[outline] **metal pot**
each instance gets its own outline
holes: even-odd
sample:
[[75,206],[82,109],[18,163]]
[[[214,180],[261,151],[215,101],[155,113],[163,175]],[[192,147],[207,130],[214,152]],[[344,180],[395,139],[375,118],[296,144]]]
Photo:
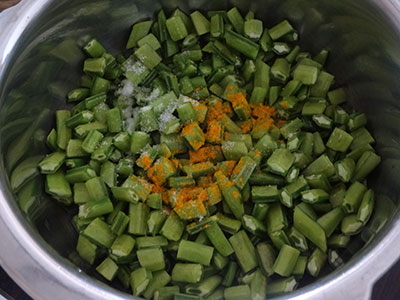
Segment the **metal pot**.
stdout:
[[400,2],[395,0],[274,0],[262,1],[150,0],[23,0],[20,4],[0,15],[0,235],[0,263],[17,283],[35,299],[105,300],[118,299],[133,299],[130,295],[122,293],[87,275],[65,258],[74,247],[75,233],[71,226],[72,212],[55,204],[43,194],[40,180],[33,181],[28,192],[13,193],[10,186],[10,172],[22,159],[46,151],[43,142],[46,133],[54,124],[52,111],[65,105],[65,93],[78,84],[78,77],[82,56],[79,45],[87,36],[97,37],[113,54],[123,47],[131,26],[134,22],[152,16],[160,7],[173,8],[178,6],[185,10],[196,9],[220,9],[235,5],[244,10],[252,9],[269,26],[286,17],[298,27],[304,48],[312,52],[324,47],[331,50],[332,55],[327,69],[336,76],[337,83],[346,87],[351,103],[359,110],[368,114],[372,131],[377,141],[376,147],[383,159],[381,166],[369,180],[378,195],[376,211],[369,225],[348,249],[351,258],[340,268],[280,299],[368,299],[375,281],[400,255],[400,218],[399,214],[400,166],[400,104],[398,98],[400,94]]

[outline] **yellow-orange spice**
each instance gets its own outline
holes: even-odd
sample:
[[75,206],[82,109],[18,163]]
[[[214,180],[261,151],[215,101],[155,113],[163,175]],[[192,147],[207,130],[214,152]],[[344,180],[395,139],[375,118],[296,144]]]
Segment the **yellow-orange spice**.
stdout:
[[288,109],[289,107],[288,102],[287,101],[283,101],[280,103],[283,109]]
[[176,191],[174,206],[174,211],[185,218],[185,219],[189,219],[204,215],[206,213],[206,209],[205,204],[207,203],[208,197],[207,191],[201,188],[195,187],[189,187],[187,188],[183,188]]
[[[197,112],[203,111],[207,111],[202,128],[206,130],[205,136],[208,142],[215,144],[221,144],[225,133],[219,121],[222,114],[233,115],[232,107],[244,107],[249,109],[249,119],[240,123],[242,132],[246,134],[254,130],[267,130],[274,124],[277,113],[273,107],[263,104],[249,105],[244,94],[240,92],[228,94],[230,102],[222,101],[216,98],[207,108],[204,102],[197,101],[194,106]],[[143,156],[143,167],[148,170],[148,177],[154,182],[151,186],[153,192],[160,192],[163,196],[163,203],[170,204],[168,195],[173,195],[174,201],[174,210],[183,217],[187,219],[193,218],[201,215],[206,214],[206,206],[211,204],[209,197],[218,199],[218,194],[220,197],[220,191],[213,179],[213,171],[198,181],[198,186],[171,190],[167,190],[163,185],[165,181],[164,173],[162,165],[156,163],[152,166],[150,157]],[[190,160],[191,164],[206,163],[216,158],[218,154],[215,148],[220,146],[210,146],[202,144],[197,151],[189,151]],[[225,161],[223,165],[219,165],[216,170],[220,171],[227,177],[238,172],[239,167],[235,169],[237,161]],[[191,123],[183,129],[182,134],[191,134],[194,128]],[[177,169],[182,167],[178,160],[171,159],[172,164]],[[286,121],[277,120],[275,124],[279,127]],[[233,185],[233,181],[227,180],[225,184],[227,187]],[[242,197],[236,190],[233,196],[237,198]],[[209,192],[205,189],[214,185],[213,189],[208,189]],[[198,93],[201,89],[196,89],[194,93]],[[199,120],[204,119],[204,115],[199,117]],[[233,87],[228,87],[228,90],[233,90]]]
[[146,170],[150,168],[151,167],[152,161],[149,154],[144,154],[146,155],[141,156],[141,162],[143,165],[143,169]]
[[247,134],[248,133],[252,130],[253,124],[251,119],[244,121],[240,124],[240,128],[241,128],[243,134]]
[[216,158],[218,149],[219,147],[219,152],[221,152],[221,150],[220,146],[205,146],[196,151],[191,151],[189,152],[190,162],[193,164],[201,162],[205,162]]
[[207,141],[211,143],[218,144],[222,143],[222,137],[223,129],[220,123],[216,120],[212,120],[208,123],[207,130],[207,131],[205,135]]

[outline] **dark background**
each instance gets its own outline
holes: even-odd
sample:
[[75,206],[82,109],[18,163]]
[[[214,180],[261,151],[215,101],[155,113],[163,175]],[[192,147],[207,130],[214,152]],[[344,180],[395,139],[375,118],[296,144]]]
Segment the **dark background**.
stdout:
[[[373,291],[372,300],[379,300],[383,299],[388,300],[396,300],[400,299],[400,261],[399,261],[376,283]],[[0,266],[0,293],[6,293],[3,295],[11,300],[31,300],[31,298],[21,290],[17,284],[10,278],[4,270]],[[0,0],[0,12],[5,9],[19,2],[19,0]]]

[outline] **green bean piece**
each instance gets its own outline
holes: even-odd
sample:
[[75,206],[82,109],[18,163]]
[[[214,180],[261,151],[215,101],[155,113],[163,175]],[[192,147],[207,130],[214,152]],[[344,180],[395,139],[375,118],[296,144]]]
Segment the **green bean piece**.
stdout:
[[311,87],[310,91],[310,95],[312,96],[319,97],[325,97],[331,86],[334,80],[334,76],[324,71],[321,71],[315,84]]
[[352,150],[362,146],[364,146],[367,144],[373,144],[375,141],[371,134],[370,133],[365,127],[362,127],[350,133],[353,138],[353,142],[350,146],[350,147]]
[[248,231],[253,234],[258,236],[262,236],[263,234],[267,233],[267,229],[264,224],[252,216],[248,215],[243,215],[242,219],[243,227]]
[[76,139],[70,139],[67,146],[66,151],[66,157],[69,158],[75,157],[76,158],[81,157],[85,157],[89,155],[87,152],[82,149],[82,147],[83,141]]
[[148,270],[153,272],[155,271],[159,271],[165,269],[165,261],[164,257],[163,252],[160,247],[156,247],[154,248],[149,248],[141,249],[137,250],[137,255],[140,265]]
[[96,269],[103,277],[109,281],[112,281],[116,275],[118,270],[118,265],[109,257],[107,257]]
[[271,203],[267,213],[266,220],[266,226],[269,233],[273,233],[273,232],[281,230],[287,227],[288,224],[287,219],[281,204],[278,202],[273,202],[275,203]]
[[112,109],[111,109],[106,112],[106,116],[108,128],[109,132],[114,133],[118,133],[122,131],[122,121],[121,110],[117,107]]
[[112,222],[111,227],[112,234],[113,233],[118,236],[121,236],[127,227],[129,223],[129,218],[126,214],[119,210]]
[[94,119],[95,115],[94,113],[90,111],[84,110],[72,116],[66,120],[66,126],[70,128],[73,128],[79,125],[86,124],[90,122]]
[[179,16],[175,16],[166,20],[166,26],[171,37],[173,41],[178,41],[184,39],[188,34],[187,30],[183,21],[181,17]]
[[65,160],[66,155],[62,152],[55,152],[45,157],[38,165],[40,170],[42,174],[53,174],[58,171],[59,168],[61,167]]
[[103,138],[104,137],[102,133],[96,130],[91,130],[87,135],[82,143],[82,145],[81,146],[84,151],[88,153],[93,153],[96,149],[99,144]]
[[55,129],[53,128],[48,135],[46,139],[46,145],[51,149],[49,150],[56,151],[58,149],[57,142],[57,133]]
[[227,287],[231,286],[236,276],[238,265],[236,262],[232,261],[230,261],[226,272],[222,282],[223,287]]
[[328,246],[332,248],[346,248],[349,242],[351,237],[349,235],[339,234],[333,234],[328,240]]
[[217,220],[218,225],[220,226],[222,230],[231,234],[235,234],[236,233],[240,230],[241,226],[241,221],[239,220],[233,219],[223,215],[223,214],[217,212],[216,214]]
[[363,222],[359,220],[357,215],[356,214],[352,214],[347,216],[346,216],[342,219],[341,226],[341,230],[343,234],[351,236],[354,235],[358,234],[362,229],[363,227]]
[[277,295],[279,294],[291,292],[297,287],[298,283],[294,277],[290,275],[290,277],[276,280],[268,284],[267,295]]
[[307,188],[308,190],[308,184],[306,180],[305,180],[303,176],[301,176],[283,188],[280,193],[280,200],[282,204],[288,207],[292,207],[293,205],[293,200],[300,196]]
[[360,128],[365,126],[367,123],[367,119],[366,115],[362,113],[357,113],[359,114],[355,114],[351,115],[348,121],[347,125],[350,131],[353,131]]
[[135,191],[135,190],[129,187],[119,187],[115,186],[111,188],[111,191],[115,199],[119,200],[120,201],[125,201],[131,203],[138,203],[139,199],[139,197]]
[[311,255],[308,260],[307,267],[308,273],[314,277],[317,277],[324,265],[327,259],[327,255],[322,251],[318,248],[316,248]]
[[236,285],[238,286],[234,286],[226,288],[225,287],[224,294],[224,299],[229,300],[243,300],[250,299],[251,297],[251,291],[249,286],[247,285]]
[[309,190],[301,192],[302,197],[302,201],[312,204],[321,202],[325,201],[329,199],[329,194],[323,190],[321,189],[313,189]]
[[232,173],[233,173],[232,178],[235,185],[241,190],[243,189],[257,165],[254,161],[254,160],[247,156],[243,156],[239,161]]
[[140,48],[142,45],[147,43],[148,44],[155,50],[157,50],[162,47],[158,40],[154,35],[154,34],[151,33],[140,39],[137,43]]
[[301,82],[305,85],[312,85],[316,83],[318,77],[319,71],[317,67],[300,64],[294,69],[293,74],[293,78]]
[[[331,129],[333,122],[333,120],[327,116],[323,114],[317,114],[312,116],[312,120],[314,121],[317,126],[323,129]],[[329,143],[332,147],[337,148],[341,148],[346,147],[347,144],[350,145],[351,141],[346,141],[342,142],[342,138],[337,138],[335,141],[333,140]],[[340,146],[336,145],[335,142],[340,142],[341,144]],[[329,145],[326,145],[330,148],[332,148],[328,146]]]
[[154,68],[160,63],[162,59],[158,54],[152,47],[147,44],[144,44],[139,48],[135,51],[135,55],[143,64],[145,66],[150,70]]
[[147,236],[145,237],[138,237],[136,240],[138,249],[148,248],[159,247],[165,247],[169,244],[168,243],[167,239],[162,236]]
[[305,236],[313,243],[323,251],[326,251],[327,248],[326,243],[326,235],[324,229],[315,221],[310,217],[300,208],[297,205],[294,210],[293,223],[295,228],[301,233]]
[[320,217],[317,221],[325,231],[327,237],[329,238],[332,234],[336,228],[341,222],[344,217],[344,213],[342,208],[341,207],[337,207]]
[[191,283],[195,283],[200,282],[203,272],[203,268],[201,264],[181,263],[176,263],[173,269],[172,270],[172,274],[171,276],[173,281],[180,282]]
[[96,121],[90,123],[79,125],[73,129],[75,130],[74,131],[77,136],[77,137],[82,139],[86,137],[88,133],[92,130],[96,130],[102,133],[105,133],[107,130],[107,125],[104,124]]
[[161,234],[169,240],[174,241],[179,241],[183,233],[184,229],[184,225],[177,215],[173,213],[168,216],[168,217],[165,222],[160,231],[160,235]]
[[339,128],[335,128],[330,136],[326,145],[329,148],[336,151],[345,152],[350,146],[354,138],[343,130]]
[[212,259],[213,267],[214,265],[217,269],[221,270],[225,268],[229,262],[229,258],[221,255],[220,253],[216,252],[215,252],[213,256],[213,261]]
[[150,194],[150,190],[149,192],[150,187],[149,183],[145,180],[136,176],[132,175],[133,176],[128,177],[122,185],[122,187],[126,188],[130,188],[136,193],[140,200],[145,201],[148,197]]
[[167,218],[166,214],[165,214],[160,210],[153,210],[155,211],[151,211],[148,218],[147,223],[149,233],[153,235],[153,236],[158,234],[163,226]]
[[361,203],[363,196],[367,190],[367,189],[364,185],[357,181],[355,181],[348,189],[345,194],[343,200],[343,207],[346,213],[353,213],[357,212]]
[[185,291],[186,293],[191,295],[195,295],[199,297],[207,297],[213,293],[215,289],[219,286],[222,281],[221,277],[217,275],[215,275],[205,279],[198,283],[192,284],[190,284],[185,287]]
[[193,23],[194,27],[196,31],[199,36],[203,35],[209,32],[210,32],[210,23],[206,17],[198,11],[196,11],[192,13],[191,12],[190,16]]
[[315,160],[310,164],[308,166],[304,171],[303,173],[305,176],[322,174],[323,175],[327,176],[328,178],[332,176],[336,173],[335,167],[334,166],[326,154],[323,154]]
[[108,191],[103,180],[99,177],[95,177],[88,179],[85,183],[85,185],[88,191],[89,195],[92,200],[97,200],[102,199],[106,197],[108,197]]
[[270,77],[270,67],[266,64],[260,60],[256,60],[255,65],[255,69],[253,86],[254,86],[251,96],[250,100],[250,104],[255,104],[264,102],[264,100],[269,91]]
[[137,235],[146,235],[147,231],[147,219],[149,212],[149,208],[144,204],[140,202],[138,203],[131,203],[129,206],[129,214],[130,220],[128,230],[129,233]]
[[162,194],[160,193],[156,193],[149,195],[149,196],[146,202],[146,203],[150,208],[157,209],[161,209],[162,207]]
[[240,265],[244,272],[248,272],[257,266],[258,264],[256,257],[256,252],[254,247],[245,231],[242,230],[230,237],[229,240],[233,248]]
[[200,300],[203,299],[198,296],[194,295],[190,295],[181,293],[178,293],[174,295],[174,300]]
[[153,272],[152,274],[152,278],[148,285],[147,285],[146,289],[143,293],[143,297],[146,299],[150,299],[154,297],[157,290],[166,286],[171,281],[171,277],[166,271],[162,270],[161,271]]
[[109,213],[113,211],[113,207],[112,203],[108,197],[104,197],[106,198],[97,199],[89,201],[79,206],[79,212],[78,216],[81,218],[93,218],[101,216]]
[[269,243],[263,242],[258,244],[257,243],[256,250],[257,258],[260,268],[264,275],[268,277],[272,275],[274,272],[273,266],[276,259],[276,251]]
[[290,242],[290,241],[287,235],[284,230],[280,230],[278,231],[270,232],[269,234],[269,238],[270,238],[273,244],[277,249],[281,249],[283,245],[291,245]]
[[146,145],[150,143],[150,137],[147,133],[138,131],[137,131],[133,133],[131,139],[131,144],[130,149],[132,153],[137,154],[139,153],[141,149],[145,147]]
[[368,175],[378,166],[381,161],[381,157],[375,154],[374,152],[370,151],[365,151],[358,160],[352,177],[351,180],[352,182],[356,181],[360,181],[365,179],[367,175]]
[[65,205],[69,205],[73,202],[72,191],[69,182],[67,178],[61,170],[54,173],[46,175],[46,183],[45,185],[46,193],[50,194],[51,196],[61,203]]
[[179,293],[179,286],[166,286],[164,287],[158,288],[154,293],[154,299],[157,300],[172,300],[175,294]]
[[218,252],[223,256],[228,256],[233,253],[234,250],[233,250],[232,246],[226,237],[217,223],[214,222],[209,224],[205,229],[206,236]]
[[266,298],[267,290],[267,278],[259,271],[261,270],[256,270],[253,278],[250,283],[251,297],[251,299],[262,300]]
[[73,187],[74,203],[79,204],[83,204],[91,200],[91,199],[85,184],[83,183],[75,183]]
[[299,256],[296,263],[295,267],[293,269],[292,274],[295,276],[300,278],[303,277],[304,274],[307,266],[308,258],[305,256]]
[[223,153],[226,160],[234,160],[238,161],[242,158],[240,157],[247,155],[248,151],[246,146],[244,142],[226,141],[224,141],[221,148]]
[[98,247],[87,239],[87,238],[80,234],[78,238],[76,249],[80,256],[82,258],[90,264],[92,265],[97,257]]
[[278,149],[276,150],[275,150],[267,161],[267,164],[271,171],[273,173],[284,176],[286,175],[290,168],[293,164],[295,160],[295,158],[293,154],[289,151],[285,149]]
[[213,253],[213,248],[205,245],[197,244],[197,243],[184,240],[181,240],[180,244],[178,249],[177,258],[183,260],[196,263],[199,263],[206,266],[210,265],[211,260]]
[[345,92],[343,88],[337,88],[339,89],[332,90],[327,93],[328,99],[332,104],[337,105],[341,104],[345,102],[346,102],[346,96]]
[[133,249],[135,245],[135,239],[128,235],[125,234],[118,236],[114,241],[110,249],[110,256],[112,257],[116,257],[116,260],[127,257],[131,254]]
[[294,248],[287,245],[283,245],[274,264],[274,272],[284,277],[286,277],[290,276],[295,266],[300,253],[300,251]]
[[153,277],[151,271],[147,269],[142,267],[135,270],[131,273],[130,278],[130,282],[133,293],[136,296],[140,296],[146,289]]
[[224,200],[231,210],[234,215],[237,219],[241,219],[241,218],[244,213],[244,209],[242,201],[242,197],[240,193],[237,189],[236,187],[232,186],[229,184],[229,180],[223,175],[221,171],[217,171],[214,175],[217,181],[217,183],[222,193]]
[[306,239],[304,235],[299,232],[296,228],[292,227],[291,227],[288,232],[288,238],[291,244],[297,249],[302,252],[304,252],[308,250],[308,244]]
[[244,35],[253,40],[258,40],[261,36],[263,33],[263,22],[260,20],[254,19],[250,19],[252,20],[246,20],[244,23]]
[[365,192],[361,204],[358,210],[357,216],[359,221],[360,221],[365,225],[369,220],[372,214],[374,206],[374,190],[370,189]]
[[[101,104],[104,104],[105,100],[106,102],[107,97],[105,93],[99,93],[86,98],[83,102],[83,103],[85,107],[89,112],[96,107]],[[70,118],[71,126],[75,127],[77,124],[78,126],[82,119],[87,119],[87,116],[83,115],[82,116],[80,119],[73,119],[73,117]],[[85,110],[81,111],[77,114],[85,112]],[[87,123],[86,121],[85,123],[81,123],[83,124]]]
[[265,219],[269,208],[269,204],[263,203],[255,203],[252,210],[252,216],[257,219],[257,220],[262,221]]
[[233,26],[236,32],[240,33],[241,35],[244,31],[244,21],[242,16],[239,11],[236,7],[232,7],[226,14],[226,15],[229,21]]
[[94,58],[103,56],[103,55],[106,51],[102,45],[95,39],[91,39],[84,47],[83,50],[89,55]]
[[272,39],[273,40],[277,40],[290,33],[294,31],[294,30],[290,23],[286,20],[285,20],[268,30],[269,34]]
[[225,30],[224,38],[225,38],[227,45],[248,57],[252,59],[256,59],[259,51],[259,45],[256,43],[240,34],[230,30]]
[[224,32],[224,22],[223,18],[221,14],[215,14],[217,15],[213,15],[210,19],[210,35],[215,38],[219,38],[219,37],[223,36]]
[[71,117],[71,112],[67,110],[60,110],[56,111],[56,117],[57,137],[57,145],[60,149],[65,150],[68,144],[68,142],[71,138],[71,129],[67,127],[66,121]]
[[138,41],[147,35],[153,23],[153,21],[143,21],[145,22],[140,22],[135,24],[132,28],[126,47],[128,49],[132,48],[136,46]]
[[104,76],[106,65],[106,61],[104,57],[99,57],[101,58],[89,58],[84,61],[84,65],[83,68],[84,72],[91,73],[92,73],[99,76]]
[[285,58],[279,58],[274,61],[274,63],[271,67],[271,74],[274,79],[281,83],[282,83],[286,82],[290,74],[290,65]]
[[82,233],[83,235],[96,245],[108,248],[110,248],[115,239],[114,235],[111,231],[110,226],[99,218],[95,218],[86,228]]

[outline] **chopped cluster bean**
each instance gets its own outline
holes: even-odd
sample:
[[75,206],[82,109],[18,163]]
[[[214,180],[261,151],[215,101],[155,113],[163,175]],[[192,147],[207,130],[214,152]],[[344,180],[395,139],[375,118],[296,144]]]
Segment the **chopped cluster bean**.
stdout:
[[[81,85],[67,94],[73,108],[56,111],[56,126],[46,139],[51,152],[37,164],[45,179],[45,191],[63,205],[76,205],[80,210],[73,222],[79,235],[76,250],[82,262],[90,263],[108,281],[117,280],[136,296],[159,300],[176,299],[264,299],[268,296],[295,290],[306,272],[316,278],[328,262],[333,268],[343,263],[340,254],[352,236],[361,232],[373,213],[374,191],[368,188],[366,178],[381,161],[373,147],[375,140],[368,130],[366,114],[352,111],[344,89],[335,85],[334,76],[324,69],[329,51],[323,49],[314,56],[299,47],[297,30],[286,20],[268,27],[251,12],[244,16],[236,7],[226,11],[192,12],[189,16],[177,8],[169,17],[161,9],[154,19],[133,24],[124,55],[112,56],[95,38],[82,47],[88,58],[84,61]],[[19,189],[24,179],[14,176],[11,184]]]

